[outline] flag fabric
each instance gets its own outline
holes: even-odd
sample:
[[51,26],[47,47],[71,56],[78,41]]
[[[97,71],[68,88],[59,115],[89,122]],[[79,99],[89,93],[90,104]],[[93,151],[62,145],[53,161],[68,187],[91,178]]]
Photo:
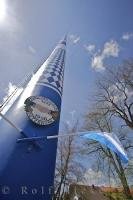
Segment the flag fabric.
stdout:
[[116,135],[117,134],[104,132],[96,131],[87,131],[82,133],[84,134],[80,136],[86,139],[91,139],[96,141],[107,147],[112,151],[114,152],[119,156],[123,163],[128,163],[128,158],[120,141]]

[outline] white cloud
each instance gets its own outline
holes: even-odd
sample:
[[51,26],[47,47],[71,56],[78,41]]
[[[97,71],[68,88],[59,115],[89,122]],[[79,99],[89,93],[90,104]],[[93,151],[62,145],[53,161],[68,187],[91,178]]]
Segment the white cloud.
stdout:
[[36,50],[31,46],[28,47],[28,48],[31,53],[34,54],[36,53]]
[[118,57],[120,50],[119,45],[115,40],[111,40],[105,43],[102,51],[97,50],[99,51],[93,55],[92,60],[92,67],[97,70],[99,70],[97,71],[103,70],[105,69],[105,65],[104,63],[105,59],[109,58],[110,57]]
[[104,61],[104,57],[101,53],[101,55],[94,55],[94,57],[92,59],[92,68],[95,68],[98,72],[100,70],[104,70],[105,69],[103,61]]
[[6,95],[3,99],[3,104],[5,101],[5,105],[4,103],[2,109],[2,114],[5,114],[15,101],[20,94],[22,93],[23,89],[24,88],[17,88],[17,86],[16,86],[10,82],[9,81],[8,87],[6,91]]
[[128,41],[129,39],[133,39],[133,33],[125,33],[122,35],[122,39]]
[[110,40],[110,41],[105,43],[104,46],[103,52],[102,53],[104,57],[108,57],[113,56],[114,57],[118,57],[120,49],[119,50],[119,46],[118,43],[114,40]]
[[69,34],[69,38],[70,40],[73,44],[77,44],[80,40],[80,37],[76,35],[71,34],[70,36]]
[[84,47],[89,53],[93,53],[95,49],[95,45],[94,44],[90,44],[88,45],[84,45]]
[[16,86],[11,83],[12,82],[9,82],[8,86],[9,87],[5,89],[6,93],[6,95],[3,99],[3,102],[5,102],[10,95],[15,91],[16,87]]

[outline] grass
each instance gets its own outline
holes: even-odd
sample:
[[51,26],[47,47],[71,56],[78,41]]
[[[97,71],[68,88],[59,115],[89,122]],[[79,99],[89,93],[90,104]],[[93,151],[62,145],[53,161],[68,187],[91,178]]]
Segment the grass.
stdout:
[[105,195],[111,199],[109,200],[127,200],[125,196],[122,192],[106,192]]

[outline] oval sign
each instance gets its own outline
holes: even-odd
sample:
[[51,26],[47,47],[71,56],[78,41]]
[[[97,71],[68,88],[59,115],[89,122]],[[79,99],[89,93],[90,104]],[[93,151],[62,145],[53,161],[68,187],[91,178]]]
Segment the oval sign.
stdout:
[[50,99],[40,96],[31,96],[26,99],[24,103],[25,105],[25,110],[28,117],[31,120],[36,124],[39,125],[48,125],[52,123],[57,120],[59,116],[59,112],[58,108],[55,103],[50,100]]

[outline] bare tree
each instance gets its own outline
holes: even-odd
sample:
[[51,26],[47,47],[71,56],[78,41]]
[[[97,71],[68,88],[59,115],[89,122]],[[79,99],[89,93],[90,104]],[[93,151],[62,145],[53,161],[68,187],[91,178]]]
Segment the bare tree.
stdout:
[[[113,175],[118,177],[123,187],[124,193],[127,199],[133,199],[131,194],[127,179],[125,172],[125,169],[119,158],[116,154],[112,152],[107,148],[106,148],[99,143],[94,141],[90,141],[86,143],[87,147],[86,152],[84,153],[93,154],[97,159],[99,164],[98,165],[100,169],[112,172]],[[103,110],[95,107],[92,112],[88,113],[85,118],[85,128],[88,130],[98,130],[103,131],[112,132],[113,128],[112,121],[109,114],[104,112]],[[131,142],[127,143],[127,135],[125,135],[121,133],[119,136],[119,138],[123,143],[125,146],[126,149],[129,149],[129,146],[131,149],[130,143]],[[125,144],[124,143],[124,141],[126,141]]]
[[[77,183],[77,182],[82,180],[83,176],[84,168],[81,163],[76,160],[76,158],[79,152],[79,149],[77,148],[75,136],[70,136],[66,138],[59,139],[58,146],[57,160],[56,164],[55,181],[55,185],[54,200],[59,200],[63,199],[67,186],[68,188],[71,183]],[[77,122],[74,127],[70,129],[67,125],[66,128],[67,135],[68,134],[76,132],[77,128],[78,122]]]
[[114,116],[118,117],[124,121],[126,125],[132,129],[133,129],[133,60],[129,61],[125,61],[121,66],[112,69],[108,68],[106,73],[103,76],[98,82],[98,92],[95,99],[97,103],[97,104],[101,104],[101,110],[102,108],[105,113],[110,113],[110,116]]

